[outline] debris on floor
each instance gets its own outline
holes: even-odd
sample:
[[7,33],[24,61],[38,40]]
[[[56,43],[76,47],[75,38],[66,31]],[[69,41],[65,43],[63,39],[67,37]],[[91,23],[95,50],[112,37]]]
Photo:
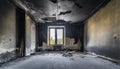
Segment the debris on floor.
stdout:
[[87,68],[92,69],[120,69],[120,65],[118,65],[110,61],[100,58],[94,57],[93,55],[87,54],[86,55],[81,53],[75,52],[50,52],[49,53],[45,52],[40,54],[34,55],[33,55],[30,57],[26,59],[15,62],[12,64],[8,64],[10,65],[0,67],[0,69],[89,69]]

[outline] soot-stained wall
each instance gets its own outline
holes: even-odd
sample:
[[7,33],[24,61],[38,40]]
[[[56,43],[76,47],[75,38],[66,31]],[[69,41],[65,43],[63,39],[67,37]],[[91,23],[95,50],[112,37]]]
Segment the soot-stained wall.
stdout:
[[[14,6],[7,1],[9,0],[0,0],[0,63],[3,62],[7,61],[8,60],[13,57],[15,56],[11,55],[15,53],[14,52],[16,45],[16,10]],[[10,53],[11,52],[13,53]]]
[[27,15],[26,16],[26,43],[25,48],[26,46],[25,50],[26,48],[25,53],[26,57],[27,56],[33,53],[35,53],[36,41],[36,36],[35,38],[36,34],[36,26],[34,22],[35,21],[31,21],[33,20]]
[[[73,40],[73,44],[77,44],[79,41],[80,40],[83,46],[83,34],[84,36],[83,30],[84,32],[83,27],[84,27],[83,24],[78,24],[80,23],[75,24],[71,24],[64,21],[57,21],[53,23],[39,24],[37,25],[38,31],[37,30],[38,34],[38,45],[40,46],[44,45],[43,44],[44,41],[47,45],[47,30],[48,26],[65,26],[65,30],[66,28],[65,33],[66,33],[65,36],[66,40],[65,38],[66,42],[65,40],[66,44],[65,42],[66,45],[71,43],[68,42],[71,40]],[[83,51],[83,48],[82,49]]]
[[86,25],[85,29],[87,30],[85,30],[86,34],[86,39],[85,37],[86,42],[85,43],[86,47],[85,47],[88,52],[92,52],[102,55],[112,58],[120,60],[120,0],[111,0],[105,7],[100,10],[89,19],[87,24]]

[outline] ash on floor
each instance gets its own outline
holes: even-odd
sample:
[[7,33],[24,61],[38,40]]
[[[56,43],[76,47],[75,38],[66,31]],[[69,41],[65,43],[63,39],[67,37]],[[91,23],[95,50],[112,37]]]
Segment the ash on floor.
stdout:
[[4,66],[0,67],[0,69],[120,69],[120,66],[114,63],[104,59],[100,58],[98,58],[95,56],[87,54],[83,54],[74,52],[75,53],[71,52],[66,52],[68,53],[62,52],[64,53],[54,52],[49,53],[45,52],[47,53],[43,53],[35,55],[32,56],[27,59],[21,60],[16,62],[12,62],[11,64]]

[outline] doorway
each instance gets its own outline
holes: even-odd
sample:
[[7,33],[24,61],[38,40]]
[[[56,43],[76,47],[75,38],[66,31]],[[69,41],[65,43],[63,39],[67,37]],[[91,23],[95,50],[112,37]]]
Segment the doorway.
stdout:
[[65,43],[65,27],[63,26],[49,26],[48,29],[48,45],[52,46],[53,45],[64,45]]

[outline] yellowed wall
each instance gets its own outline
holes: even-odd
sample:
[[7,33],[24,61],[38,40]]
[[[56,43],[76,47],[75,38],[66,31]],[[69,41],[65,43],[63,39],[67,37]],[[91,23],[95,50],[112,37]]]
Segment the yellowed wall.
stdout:
[[111,0],[105,7],[101,9],[88,20],[88,24],[86,26],[86,35],[87,33],[86,42],[86,46],[88,47],[86,47],[88,51],[97,53],[98,54],[99,54],[113,58],[118,59],[120,59],[120,0]]
[[15,7],[12,5],[6,0],[0,0],[0,54],[3,53],[14,51],[16,46],[16,19],[15,21],[16,17],[16,13],[15,15],[16,12]]
[[27,14],[26,16],[26,55],[29,55],[35,52],[36,40],[36,28],[35,24]]

